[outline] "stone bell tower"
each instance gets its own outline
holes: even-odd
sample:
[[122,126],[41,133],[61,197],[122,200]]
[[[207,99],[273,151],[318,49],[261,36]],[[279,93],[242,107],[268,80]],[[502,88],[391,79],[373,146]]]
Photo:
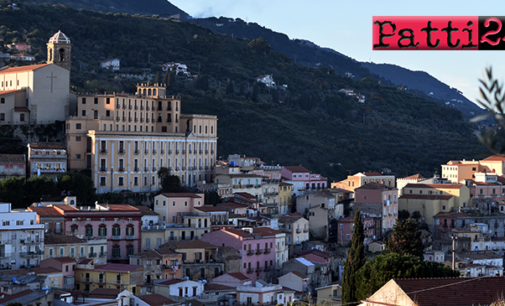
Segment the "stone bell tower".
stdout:
[[48,51],[48,55],[47,62],[49,64],[53,63],[57,65],[70,71],[71,69],[71,43],[69,38],[65,34],[59,31],[52,36],[47,44]]

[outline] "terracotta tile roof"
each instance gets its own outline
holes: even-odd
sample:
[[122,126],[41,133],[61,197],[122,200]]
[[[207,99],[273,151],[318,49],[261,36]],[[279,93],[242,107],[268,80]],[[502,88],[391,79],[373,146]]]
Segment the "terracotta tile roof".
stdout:
[[303,172],[310,172],[310,171],[302,166],[284,166],[282,167],[292,172],[296,173]]
[[380,173],[376,172],[364,172],[362,173],[366,176],[384,176]]
[[448,200],[454,197],[455,196],[449,195],[434,195],[414,194],[403,194],[403,195],[398,198],[401,199],[415,199],[434,200]]
[[66,212],[80,212],[80,210],[72,206],[68,205],[56,205],[52,207],[56,210],[57,210],[61,211],[65,213]]
[[26,107],[15,107],[14,110],[16,112],[31,112],[29,111],[31,110]]
[[4,303],[24,296],[30,294],[34,292],[33,290],[27,290],[11,295],[7,295],[9,294],[2,293],[3,298],[0,298],[0,303]]
[[235,229],[227,229],[225,231],[235,235],[240,236],[246,238],[250,238],[255,237],[252,234],[245,232],[241,230]]
[[353,193],[353,192],[348,190],[337,188],[331,188],[333,189],[329,189],[328,192],[334,193],[332,192],[339,193]]
[[50,260],[55,260],[59,262],[64,264],[69,263],[76,263],[76,260],[74,258],[68,257],[52,257],[54,258],[50,258]]
[[505,155],[494,155],[484,159],[483,161],[505,161]]
[[40,149],[53,150],[51,149],[58,150],[65,150],[66,148],[65,143],[61,142],[30,142],[28,145],[33,149]]
[[302,218],[304,218],[300,215],[301,216],[293,215],[284,215],[280,217],[278,221],[281,223],[293,223]]
[[34,272],[36,276],[37,275],[42,275],[56,273],[61,273],[62,271],[58,269],[51,267],[44,267],[40,268],[33,268],[29,270],[27,269],[8,270],[4,270],[1,272],[5,275],[26,275],[31,272]]
[[231,273],[226,273],[229,275],[237,279],[242,281],[249,280],[250,280],[250,278],[243,274],[238,272],[235,272]]
[[29,206],[28,209],[30,211],[35,212],[41,217],[59,217],[64,218],[64,216],[58,211],[52,207],[45,207]]
[[9,68],[3,69],[0,70],[0,75],[2,74],[6,74],[19,73],[28,72],[36,70],[49,65],[50,64],[42,64],[38,65],[32,65],[16,67]]
[[156,249],[156,252],[160,253],[162,255],[180,255],[182,258],[182,254],[180,254],[172,250],[168,249]]
[[474,260],[489,259],[496,259],[501,258],[503,257],[493,252],[480,252],[476,251],[478,252],[471,252],[457,253],[458,256],[461,257],[469,258]]
[[387,186],[383,184],[380,184],[375,182],[371,182],[364,185],[355,189],[356,190],[366,190],[375,189],[392,190],[396,190],[396,188],[394,187]]
[[88,298],[105,298],[114,299],[120,294],[121,290],[122,289],[106,288],[96,288],[90,292]]
[[248,208],[248,205],[239,203],[221,203],[217,204],[218,207],[222,207],[230,209],[243,208]]
[[282,232],[272,229],[268,227],[254,227],[253,229],[253,233],[256,233],[261,234],[265,236],[266,235],[273,235],[282,234]]
[[177,279],[173,279],[165,281],[159,283],[159,284],[166,285],[171,285],[179,283],[184,281],[185,280]]
[[65,235],[49,234],[45,234],[45,242],[44,240],[45,245],[60,244],[86,244],[86,241],[83,240],[75,236]]
[[302,217],[304,216],[299,213],[290,213],[287,215],[297,217]]
[[408,184],[403,188],[424,188],[443,189],[460,189],[465,185],[461,184],[410,184],[412,183]]
[[288,273],[291,273],[301,278],[308,278],[308,277],[300,273],[295,271],[292,271]]
[[255,199],[257,198],[253,195],[249,193],[245,192],[237,192],[239,193],[234,193],[235,195],[239,195],[245,198],[254,199]]
[[139,268],[142,268],[142,266],[138,265],[121,264],[113,263],[108,263],[110,264],[100,265],[96,265],[95,268],[97,270],[111,271],[115,271],[124,272],[133,271]]
[[400,180],[414,180],[419,181],[427,179],[425,178],[420,174],[414,174],[416,175],[412,175],[407,177],[401,178],[397,178]]
[[194,208],[205,212],[227,212],[227,210],[223,208],[221,208],[214,206],[209,205],[205,205],[201,207],[196,207]]
[[170,198],[190,197],[191,198],[201,198],[201,196],[199,196],[193,193],[162,193],[162,195],[163,195]]
[[162,255],[157,252],[156,252],[153,250],[148,250],[150,251],[145,251],[137,254],[131,255],[132,257],[149,258],[162,258]]
[[18,92],[22,92],[26,90],[24,89],[20,89],[18,90],[12,90],[0,91],[0,96],[3,96]]
[[433,306],[442,304],[446,306],[483,305],[489,305],[501,298],[502,294],[505,290],[505,283],[503,277],[481,277],[479,278],[435,278],[413,279],[394,279],[393,281],[414,301],[420,306]]
[[86,265],[93,262],[93,260],[88,258],[89,259],[82,259],[82,260],[78,262],[78,264],[82,264]]
[[26,159],[26,155],[22,154],[0,154],[0,163],[9,162],[14,162],[25,163]]
[[321,251],[317,249],[310,249],[312,250],[307,250],[299,252],[295,252],[296,255],[301,256],[311,254],[327,259],[331,258],[333,256],[331,253],[323,251]]
[[236,288],[234,287],[227,286],[218,284],[214,284],[210,283],[204,285],[204,291],[225,291],[236,290]]
[[136,207],[130,205],[124,204],[100,204],[100,206],[107,208],[109,208],[109,211],[113,211],[126,212],[126,211],[131,212],[140,212],[140,210]]
[[203,248],[216,248],[218,247],[214,245],[200,240],[190,240],[188,241],[171,241],[164,244],[160,246],[160,248],[179,249]]
[[139,206],[135,206],[142,214],[142,215],[146,216],[147,215],[158,216],[159,214],[155,212],[148,207],[143,205],[137,205]]
[[138,298],[140,299],[146,303],[151,306],[160,306],[169,304],[173,304],[178,303],[166,297],[159,294],[149,294],[141,296]]
[[348,217],[341,219],[340,219],[336,222],[341,223],[354,223],[354,216],[348,216]]

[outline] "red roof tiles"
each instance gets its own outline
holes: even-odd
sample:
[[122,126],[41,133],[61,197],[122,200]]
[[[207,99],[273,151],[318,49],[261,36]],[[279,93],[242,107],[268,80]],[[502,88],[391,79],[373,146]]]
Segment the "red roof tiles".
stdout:
[[307,172],[311,172],[310,171],[302,166],[284,166],[282,167],[294,173],[299,173],[303,172],[303,173]]
[[485,161],[505,161],[505,155],[494,155],[489,157],[485,159],[483,160]]
[[273,235],[282,234],[282,232],[266,227],[254,227],[253,229],[253,233],[257,234],[266,235]]
[[166,297],[159,294],[149,294],[141,296],[138,298],[140,299],[146,303],[151,306],[160,306],[169,304],[173,304],[178,303]]
[[229,273],[227,274],[237,279],[242,281],[249,280],[250,280],[250,278],[243,274],[238,272],[232,272],[234,273]]
[[20,89],[18,90],[12,90],[0,91],[0,96],[2,96],[14,93],[19,92],[25,91],[25,89]]
[[29,208],[28,206],[28,211],[36,212],[40,217],[59,217],[63,218],[64,217],[61,212],[55,209],[53,208],[55,207],[42,207],[30,206]]
[[33,71],[46,66],[50,64],[41,64],[39,65],[33,65],[17,67],[14,67],[0,70],[0,74],[5,74],[20,73]]

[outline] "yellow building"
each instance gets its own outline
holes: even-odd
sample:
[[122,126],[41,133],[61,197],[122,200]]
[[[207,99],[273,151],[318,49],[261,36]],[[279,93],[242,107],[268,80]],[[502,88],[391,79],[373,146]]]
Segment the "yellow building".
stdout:
[[338,284],[332,284],[324,287],[316,288],[317,292],[317,304],[332,305],[342,305],[342,300],[341,302],[342,294],[342,286]]
[[69,257],[79,259],[91,258],[98,264],[103,264],[107,263],[107,239],[93,239],[85,240],[71,235],[67,235],[45,234],[44,253],[44,259],[59,257]]
[[433,225],[433,216],[440,212],[448,212],[454,207],[467,207],[471,206],[472,202],[470,195],[470,189],[466,186],[462,184],[407,184],[403,189],[402,195],[399,199],[399,210],[407,210],[410,214],[414,211],[419,211],[423,221],[430,225]]
[[292,189],[293,185],[285,182],[280,182],[279,185],[279,196],[280,210],[280,214],[285,214],[291,212],[292,198]]
[[116,93],[99,95],[79,94],[76,114],[66,121],[66,139],[68,151],[68,165],[71,170],[90,169],[98,192],[121,191],[126,189],[135,192],[151,192],[160,188],[157,172],[161,167],[166,167],[179,177],[182,183],[189,186],[195,186],[198,181],[213,181],[212,172],[216,158],[217,126],[217,117],[209,115],[193,115],[181,114],[181,101],[179,97],[167,96],[165,86],[157,85],[138,84],[136,94],[120,94]]
[[89,292],[97,288],[110,288],[130,291],[135,295],[141,295],[141,288],[144,282],[143,275],[143,267],[140,265],[118,264],[94,265],[92,260],[82,260],[77,266],[75,273],[76,290]]

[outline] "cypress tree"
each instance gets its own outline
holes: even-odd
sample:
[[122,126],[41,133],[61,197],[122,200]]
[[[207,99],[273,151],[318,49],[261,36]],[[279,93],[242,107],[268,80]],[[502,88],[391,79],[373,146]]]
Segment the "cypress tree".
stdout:
[[349,249],[346,260],[344,264],[342,300],[342,304],[357,302],[356,289],[356,272],[365,264],[366,260],[364,249],[364,227],[359,208],[355,213],[354,220],[354,224],[351,249]]
[[423,252],[424,248],[421,237],[421,233],[419,230],[418,223],[410,218],[402,221],[397,221],[393,229],[393,233],[391,237],[386,240],[385,247],[383,254],[394,254],[405,255],[410,254],[419,257],[421,261],[424,260]]
[[157,72],[156,78],[155,79],[154,84],[159,84],[161,81],[161,77],[160,72]]
[[165,86],[169,86],[167,85],[168,83],[169,71],[165,72],[163,80],[163,84],[165,84]]

